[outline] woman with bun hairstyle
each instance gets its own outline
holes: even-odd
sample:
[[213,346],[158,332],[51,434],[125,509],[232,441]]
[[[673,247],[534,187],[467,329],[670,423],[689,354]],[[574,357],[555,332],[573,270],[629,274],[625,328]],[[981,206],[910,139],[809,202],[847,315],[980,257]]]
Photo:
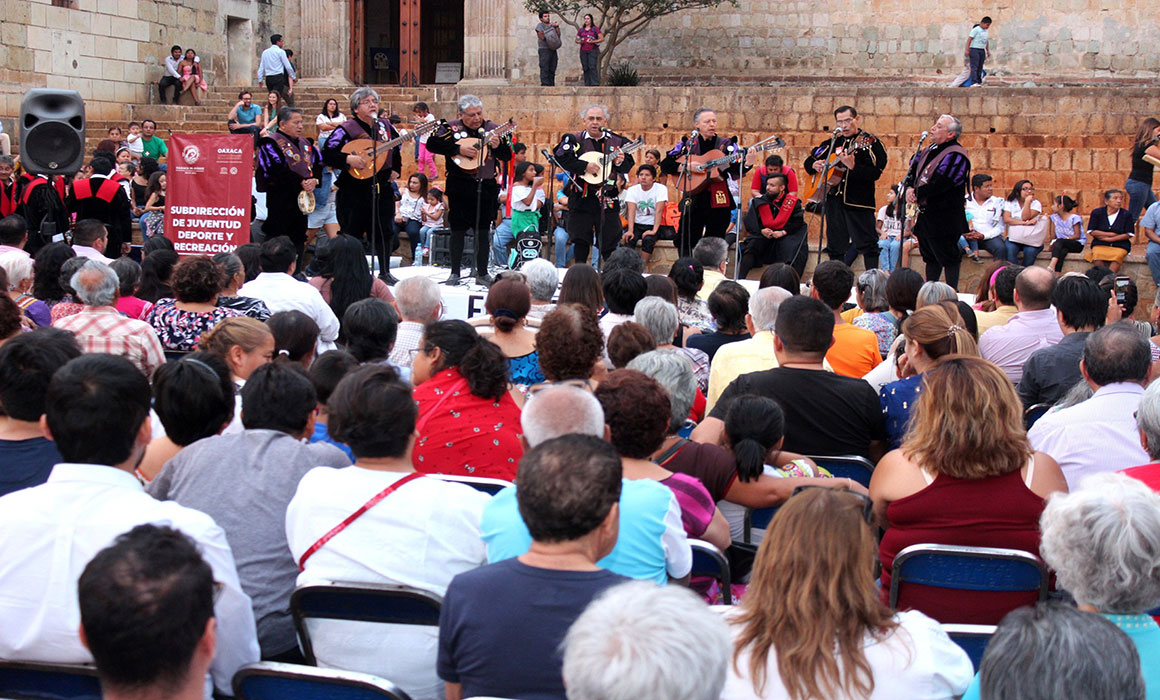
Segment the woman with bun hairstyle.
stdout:
[[494,283],[488,293],[484,308],[490,316],[490,323],[495,332],[487,338],[500,349],[508,360],[510,381],[517,385],[529,386],[546,380],[539,366],[539,356],[536,346],[536,334],[527,328],[527,315],[531,308],[531,288],[521,278],[506,277]]

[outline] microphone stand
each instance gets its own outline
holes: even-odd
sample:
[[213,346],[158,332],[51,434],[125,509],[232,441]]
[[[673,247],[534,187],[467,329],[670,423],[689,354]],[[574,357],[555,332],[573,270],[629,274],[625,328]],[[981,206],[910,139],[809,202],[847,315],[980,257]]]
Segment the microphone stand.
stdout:
[[742,196],[745,164],[747,159],[749,148],[738,146],[738,152],[740,155],[738,179],[738,192],[735,210],[737,215],[735,227],[735,237],[736,241],[734,255],[734,281],[739,280],[740,256],[740,250],[742,242],[742,234],[744,230],[742,207]]
[[825,240],[828,198],[830,193],[826,183],[831,168],[828,163],[828,159],[834,150],[837,138],[841,132],[841,128],[835,128],[832,134],[831,140],[823,157],[823,170],[818,174],[820,175],[818,187],[825,187],[820,201],[821,215],[821,219],[819,231],[819,244],[816,264],[820,264]]
[[[474,246],[473,252],[475,259],[471,261],[472,267],[478,267],[478,258],[480,254],[480,249],[479,247],[481,243],[479,231],[480,226],[483,172],[487,157],[484,153],[484,149],[489,147],[486,141],[481,138],[480,149],[480,164],[475,173],[477,188],[475,204],[475,222],[473,230]],[[487,133],[485,119],[479,128],[484,130],[484,137]],[[479,282],[478,275],[476,275],[477,279],[477,283]],[[478,273],[478,269],[473,271]]]
[[[604,176],[604,167],[607,160],[608,139],[606,134],[602,134],[600,143],[601,163],[601,170],[599,174],[600,180],[598,187],[598,200],[600,208],[600,213],[596,233],[596,238],[594,247],[595,251],[592,257],[594,263],[603,240],[603,233],[607,212],[605,208],[607,201],[605,193],[605,183],[607,179]],[[601,257],[601,268],[605,261]]]
[[[691,255],[691,249],[689,245],[691,221],[689,211],[692,207],[692,202],[689,193],[689,170],[691,154],[692,140],[685,142],[684,147],[685,152],[684,171],[682,179],[681,200],[682,204],[680,224],[681,229],[678,256],[682,256],[687,249]],[[693,141],[699,137],[693,136]]]
[[[555,176],[557,168],[563,169],[548,149],[541,149],[541,153],[550,164],[549,176],[547,180],[548,185],[545,205],[547,213],[546,219],[548,223],[546,233],[551,241],[551,254],[546,258],[555,265],[554,259],[555,250],[554,221],[555,191]],[[545,218],[542,211],[541,222]]]
[[[370,132],[372,141],[371,157],[372,179],[371,214],[371,226],[369,234],[370,251],[372,259],[369,266],[373,278],[376,259],[381,267],[384,261],[379,258],[378,240],[379,236],[379,195],[380,197],[377,164],[380,122],[377,112],[372,121]],[[379,274],[383,274],[384,271],[380,269]],[[389,257],[387,261],[389,267]]]
[[[908,168],[902,181],[898,184],[899,192],[896,201],[901,200],[901,209],[898,258],[895,262],[896,268],[901,267],[906,235],[907,208],[906,193],[911,184],[911,168]],[[922,164],[917,162],[927,136],[926,132],[923,132],[911,161],[914,165],[915,176],[920,165]]]

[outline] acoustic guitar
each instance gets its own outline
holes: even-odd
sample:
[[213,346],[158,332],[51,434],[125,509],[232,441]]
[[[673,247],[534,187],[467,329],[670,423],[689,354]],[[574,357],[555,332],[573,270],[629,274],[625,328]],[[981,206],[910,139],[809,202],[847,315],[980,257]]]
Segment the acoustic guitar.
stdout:
[[586,172],[579,177],[591,185],[600,185],[608,180],[612,173],[615,158],[622,154],[628,154],[644,146],[645,142],[644,138],[640,138],[616,147],[605,153],[594,151],[581,154],[579,158],[589,163],[594,163],[601,167],[600,173],[594,175]]
[[350,167],[349,172],[351,176],[361,180],[370,179],[385,166],[392,150],[397,146],[415,139],[434,130],[440,122],[427,122],[406,133],[388,141],[377,141],[367,138],[352,140],[343,146],[342,153],[361,156],[367,161],[366,165],[360,168]]
[[477,154],[473,159],[460,155],[455,156],[451,159],[460,169],[468,173],[474,173],[482,166],[485,156],[484,146],[489,143],[493,136],[501,138],[513,132],[517,126],[513,119],[509,119],[506,123],[484,133],[482,138],[469,137],[455,140],[456,146],[470,146],[477,149]]
[[838,159],[838,155],[851,155],[870,148],[879,140],[874,135],[863,131],[840,153],[831,153],[825,162],[825,166],[821,172],[815,173],[811,176],[810,185],[814,190],[808,198],[807,203],[820,203],[829,190],[840,184],[847,171]]
[[772,137],[766,141],[743,150],[741,149],[732,154],[727,155],[719,149],[713,149],[704,154],[688,156],[689,170],[679,175],[676,184],[677,190],[690,194],[696,194],[702,191],[712,182],[721,182],[724,178],[721,169],[739,161],[748,153],[759,153],[770,150],[784,149],[785,141],[776,137]]

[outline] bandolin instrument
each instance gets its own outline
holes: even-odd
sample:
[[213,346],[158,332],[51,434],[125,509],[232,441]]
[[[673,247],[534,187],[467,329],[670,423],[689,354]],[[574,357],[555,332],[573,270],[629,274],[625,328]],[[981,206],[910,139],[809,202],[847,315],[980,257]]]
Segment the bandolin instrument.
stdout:
[[645,142],[644,138],[638,138],[619,147],[615,147],[606,153],[595,151],[584,153],[579,156],[580,159],[590,163],[594,163],[601,167],[600,173],[595,175],[586,172],[580,176],[585,182],[594,185],[601,185],[611,176],[615,158],[622,154],[628,154],[644,146]]
[[515,130],[517,126],[513,119],[509,119],[506,123],[486,132],[482,138],[468,137],[456,141],[457,146],[470,146],[477,149],[477,154],[473,159],[460,155],[453,157],[453,162],[462,170],[469,173],[474,173],[482,166],[484,159],[484,147],[494,136],[502,138]]
[[721,182],[724,178],[721,169],[741,160],[745,153],[759,153],[769,150],[784,149],[785,141],[777,137],[771,137],[771,139],[746,149],[740,149],[735,153],[727,155],[719,149],[713,149],[704,154],[688,156],[689,170],[680,174],[676,184],[678,190],[692,194],[699,193],[712,182]]
[[360,168],[350,167],[349,172],[351,176],[361,180],[369,179],[385,166],[392,150],[397,146],[415,139],[434,130],[440,122],[427,122],[406,133],[388,141],[375,141],[367,138],[352,140],[342,147],[342,153],[362,156],[368,164]]
[[811,185],[815,190],[807,201],[811,203],[820,203],[829,190],[839,185],[848,170],[838,160],[839,155],[850,155],[871,148],[878,139],[873,134],[863,131],[839,153],[831,153],[822,171],[811,175]]

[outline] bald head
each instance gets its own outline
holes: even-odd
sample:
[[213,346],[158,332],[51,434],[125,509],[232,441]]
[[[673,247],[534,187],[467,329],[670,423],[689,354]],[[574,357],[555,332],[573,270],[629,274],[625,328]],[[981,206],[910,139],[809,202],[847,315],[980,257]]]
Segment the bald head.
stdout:
[[521,427],[527,444],[533,448],[546,441],[568,434],[580,434],[603,438],[605,433],[604,409],[592,393],[577,387],[565,385],[556,385],[537,392],[527,401],[521,413]]
[[1017,275],[1015,284],[1016,304],[1020,311],[1029,311],[1049,309],[1051,296],[1056,284],[1056,278],[1053,272],[1045,267],[1032,266],[1024,269]]

